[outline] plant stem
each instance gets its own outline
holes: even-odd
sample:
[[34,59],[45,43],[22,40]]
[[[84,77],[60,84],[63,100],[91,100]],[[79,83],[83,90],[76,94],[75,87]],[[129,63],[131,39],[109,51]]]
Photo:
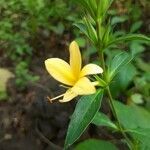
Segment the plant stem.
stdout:
[[103,69],[103,77],[105,77],[105,75],[106,71],[105,73],[106,70],[104,58],[104,56],[103,52],[99,51],[99,55],[101,64]]
[[[128,137],[124,131],[124,129],[122,127],[117,115],[116,110],[113,103],[113,99],[109,86],[107,86],[107,91],[109,98],[109,103],[113,114],[118,124],[118,127],[121,133],[124,137],[125,138],[128,145],[131,150],[135,149],[134,146],[131,141]],[[105,80],[105,71],[106,73],[105,62],[103,52],[103,51],[98,52],[101,53],[99,55],[100,57],[102,66],[104,71],[103,77]]]
[[[116,110],[113,103],[113,99],[109,86],[107,86],[107,91],[109,98],[109,102],[113,115],[115,118],[117,122],[118,126],[119,129],[121,133],[124,137],[125,138],[128,145],[131,150],[135,149],[133,148],[133,144],[132,143],[124,131],[124,129],[122,127],[117,115]],[[101,56],[100,54],[101,63],[104,71],[104,73],[103,77],[105,78],[105,74],[106,70],[105,66],[105,62],[102,50],[101,52]]]
[[[124,137],[125,138],[128,145],[131,150],[134,150],[132,149],[136,150],[135,149],[133,144],[128,137],[124,131],[124,129],[122,127],[117,115],[113,102],[113,96],[112,98],[111,92],[109,86],[107,86],[107,90],[109,98],[109,103],[113,114],[118,124],[118,127],[121,133]],[[101,64],[103,69],[103,77],[105,81],[106,76],[105,78],[106,71],[105,62],[103,50],[101,48],[101,43],[102,45],[100,38],[100,23],[98,19],[96,22],[97,34],[98,38],[98,42],[97,47],[100,59]]]
[[104,71],[103,73],[103,77],[105,76],[104,73],[105,75],[105,70],[106,70],[105,66],[104,55],[101,48],[101,44],[100,33],[100,24],[102,24],[98,21],[100,20],[96,20],[96,24],[97,34],[98,40],[97,47],[100,60],[102,67]]
[[108,85],[107,90],[109,98],[109,102],[112,112],[114,116],[117,121],[118,125],[118,127],[120,131],[126,140],[128,145],[131,150],[133,150],[133,145],[131,141],[128,137],[124,131],[124,129],[122,127],[117,115],[116,110],[113,103],[113,99],[111,94],[109,86]]

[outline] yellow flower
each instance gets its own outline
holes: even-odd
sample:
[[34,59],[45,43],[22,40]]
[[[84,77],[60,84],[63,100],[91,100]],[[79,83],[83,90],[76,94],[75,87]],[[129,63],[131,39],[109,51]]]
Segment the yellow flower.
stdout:
[[87,75],[98,74],[103,72],[103,69],[97,65],[95,64],[90,64],[86,65],[81,69],[82,64],[81,55],[78,44],[74,41],[70,44],[69,50],[70,52],[70,64],[69,64],[63,60],[58,58],[50,58],[46,60],[45,61],[45,65],[47,70],[52,77],[58,81],[64,84],[69,86],[70,88],[63,94],[54,98],[50,99],[52,101],[57,99],[61,97],[63,97],[64,98],[58,101],[62,102],[67,102],[71,100],[75,97],[79,95],[87,95],[95,93],[96,91],[95,84],[96,86],[97,82],[92,82],[86,77]]

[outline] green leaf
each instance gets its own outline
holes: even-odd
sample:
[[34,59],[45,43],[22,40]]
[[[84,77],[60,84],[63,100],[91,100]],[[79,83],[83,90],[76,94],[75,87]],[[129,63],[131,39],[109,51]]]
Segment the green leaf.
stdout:
[[97,112],[97,113],[94,118],[92,122],[94,124],[98,126],[104,126],[109,127],[115,129],[117,129],[117,126],[112,122],[108,116],[100,112]]
[[86,26],[85,27],[84,23],[78,22],[80,23],[76,23],[73,25],[80,29],[80,31],[84,34],[90,39],[89,35],[88,34]]
[[91,23],[89,18],[84,18],[83,20],[84,22],[85,23],[81,22],[74,24],[77,28],[79,28],[81,32],[85,34],[88,38],[90,40],[96,45],[97,43],[97,34],[94,27],[92,23]]
[[141,54],[143,51],[144,53],[145,47],[146,46],[144,46],[138,41],[133,41],[133,43],[132,41],[130,45],[130,49],[133,57],[134,56]]
[[82,96],[80,100],[79,100],[77,104],[74,112],[71,118],[70,124],[69,125],[65,142],[65,148],[67,148],[75,142],[81,135],[91,122],[93,119],[95,115],[99,109],[100,108],[103,95],[103,90],[99,90],[99,91],[92,95]]
[[74,1],[80,4],[81,4],[82,7],[87,11],[88,11],[88,12],[91,16],[91,17],[95,18],[95,14],[94,10],[96,9],[95,6],[94,2],[91,1],[93,0],[76,0]]
[[131,106],[125,105],[117,101],[115,101],[113,102],[117,113],[118,118],[120,122],[123,126],[125,131],[129,133],[136,142],[139,147],[141,147],[137,149],[144,150],[149,150],[150,148],[149,142],[150,140],[150,112],[149,112],[145,109],[141,107],[134,105],[129,105]]
[[122,52],[118,54],[117,54],[109,64],[108,69],[108,80],[111,81],[116,74],[120,71],[121,68],[122,70],[122,66],[123,67],[128,63],[131,61],[131,56],[126,52]]
[[76,38],[75,40],[78,44],[80,47],[85,47],[86,43],[86,40],[84,38],[80,37]]
[[120,87],[121,90],[125,90],[137,74],[137,71],[135,66],[129,63],[130,64],[125,65],[119,72],[117,78],[118,76],[118,83]]
[[140,141],[139,148],[140,146],[140,150],[142,149],[145,150],[149,150],[150,148],[150,143],[149,145],[150,137],[150,128],[143,128],[145,129],[141,128],[137,128],[136,129],[128,130],[128,132],[132,134],[130,135],[136,140]]
[[111,21],[111,25],[116,25],[114,24],[122,23],[129,19],[129,17],[125,15],[123,16],[117,16],[113,17]]
[[143,59],[139,58],[136,59],[136,63],[138,67],[138,68],[145,72],[149,72],[150,74],[150,63],[148,62],[143,61]]
[[127,131],[138,143],[140,140],[140,149],[145,150],[150,150],[147,148],[142,149],[144,148],[142,147],[148,147],[150,148],[149,144],[150,138],[150,112],[149,112],[145,109],[141,107],[134,105],[129,105],[131,106],[125,105],[117,101],[114,101],[114,104],[116,109],[117,115],[119,119],[121,124],[122,124],[125,129],[126,133]]
[[104,87],[108,86],[107,85],[107,83],[97,75],[94,75],[95,79],[99,82],[99,86]]
[[105,15],[107,11],[111,5],[113,1],[114,0],[99,0],[98,3],[98,7],[97,12],[98,10],[97,15],[98,13],[98,18],[103,18]]
[[121,37],[119,37],[113,40],[108,43],[107,47],[113,45],[113,44],[117,44],[121,42],[127,41],[138,40],[146,41],[150,42],[150,38],[141,34],[127,34],[129,35],[125,35]]
[[135,93],[131,95],[131,101],[135,103],[136,104],[143,104],[144,100],[143,101],[143,96],[142,95],[138,93]]
[[92,23],[91,23],[89,18],[84,18],[84,22],[87,28],[88,36],[89,36],[91,41],[96,45],[98,41],[97,34],[95,29]]
[[138,21],[132,24],[130,31],[131,33],[135,32],[140,29],[143,23],[143,21],[139,20],[141,21]]
[[76,0],[74,1],[80,4],[84,7],[86,8],[88,5],[87,1],[85,0]]
[[114,103],[118,117],[121,123],[124,127],[126,129],[144,128],[150,128],[150,113],[143,108],[135,105],[130,105],[132,106],[125,105],[117,101],[114,101]]
[[88,139],[90,140],[87,140],[78,144],[75,149],[76,150],[100,150],[98,149],[105,150],[117,150],[116,146],[111,143],[106,141],[93,139]]
[[64,31],[65,27],[64,27],[63,23],[59,22],[57,26],[55,25],[56,26],[51,26],[51,30],[55,32],[57,34],[62,35]]
[[129,130],[127,131],[133,134],[138,140],[143,141],[143,143],[148,143],[145,145],[149,145],[150,137],[150,128],[134,128],[136,129]]
[[83,51],[83,60],[88,60],[89,59],[91,55],[95,54],[97,51],[97,49],[93,46],[89,46],[86,51]]
[[[90,8],[91,8],[95,16],[96,16],[97,6],[97,4],[95,0],[87,0]],[[93,19],[94,19],[94,18],[93,17]]]
[[133,81],[135,78],[137,74],[137,70],[135,66],[133,64],[129,63],[130,64],[125,65],[119,72],[113,80],[113,82],[111,82],[110,87],[111,92],[113,96],[114,97],[120,96],[118,95],[122,92],[126,92],[125,91]]
[[102,42],[105,48],[105,44],[106,46],[109,41],[112,33],[112,29],[109,23],[108,24],[105,28],[105,31],[102,37]]
[[92,40],[89,34],[87,27],[84,23],[75,23],[74,26],[75,26],[87,37],[90,41],[94,43],[93,38]]

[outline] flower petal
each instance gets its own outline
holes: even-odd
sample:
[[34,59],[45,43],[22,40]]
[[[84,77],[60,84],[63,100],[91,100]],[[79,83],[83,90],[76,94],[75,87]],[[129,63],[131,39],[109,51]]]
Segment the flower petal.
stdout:
[[70,101],[75,97],[78,95],[71,90],[73,89],[68,89],[64,95],[63,99],[58,101],[62,102],[66,102]]
[[88,75],[94,74],[98,74],[103,72],[103,69],[97,65],[95,64],[87,64],[89,65],[84,66],[81,71],[80,73],[80,77],[82,77]]
[[79,79],[76,84],[72,87],[72,91],[77,94],[80,95],[87,95],[95,93],[96,91],[95,87],[90,80],[86,77],[83,77]]
[[82,61],[81,60],[81,55],[80,50],[78,45],[74,40],[70,45],[69,49],[70,53],[70,65],[75,76],[78,78],[79,74],[81,70]]
[[74,85],[75,78],[74,78],[71,68],[69,64],[63,60],[58,58],[49,58],[51,59],[47,59],[45,62],[45,65],[47,70],[53,78],[60,82],[70,86]]

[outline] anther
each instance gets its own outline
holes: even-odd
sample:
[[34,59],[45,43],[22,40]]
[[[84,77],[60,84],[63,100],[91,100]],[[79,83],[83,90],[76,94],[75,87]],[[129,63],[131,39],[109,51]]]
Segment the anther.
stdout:
[[51,98],[47,96],[47,98],[51,104],[52,102],[53,101],[59,99],[59,98],[64,96],[64,94],[62,94],[53,98]]

